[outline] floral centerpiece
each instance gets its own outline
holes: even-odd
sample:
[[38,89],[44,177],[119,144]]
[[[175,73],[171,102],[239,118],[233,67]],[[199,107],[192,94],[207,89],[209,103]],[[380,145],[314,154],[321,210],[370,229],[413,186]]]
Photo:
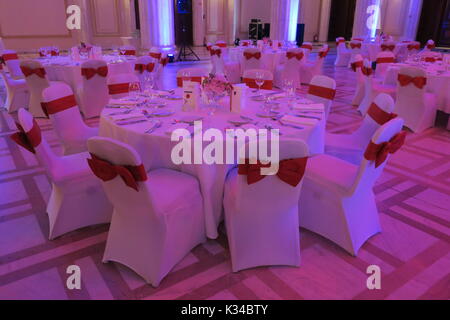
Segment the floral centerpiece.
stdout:
[[225,76],[221,75],[214,74],[210,74],[208,77],[204,78],[201,84],[202,91],[206,97],[211,108],[214,109],[220,99],[228,95],[231,95],[233,88],[232,84],[228,81]]
[[92,46],[90,45],[88,45],[83,42],[82,41],[78,47],[79,54],[82,56],[88,56],[92,49]]

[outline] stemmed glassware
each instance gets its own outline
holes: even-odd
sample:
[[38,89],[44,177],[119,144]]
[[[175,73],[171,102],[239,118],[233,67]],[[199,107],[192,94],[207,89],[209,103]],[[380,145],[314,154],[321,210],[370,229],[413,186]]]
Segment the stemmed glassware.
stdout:
[[131,99],[131,100],[136,101],[138,100],[138,96],[141,91],[141,88],[139,82],[130,82],[129,85],[129,95]]
[[294,81],[289,79],[285,79],[283,82],[283,90],[286,94],[286,96],[288,99],[288,105],[291,110],[292,108],[292,101],[295,96],[295,86]]
[[258,89],[257,93],[260,94],[260,92],[261,88],[264,83],[265,79],[264,81],[264,76],[262,72],[257,72],[255,75],[255,82],[258,87]]
[[154,96],[153,89],[155,84],[155,80],[153,74],[150,73],[145,75],[143,80],[144,86],[144,94],[150,98],[149,101],[151,104],[153,101]]

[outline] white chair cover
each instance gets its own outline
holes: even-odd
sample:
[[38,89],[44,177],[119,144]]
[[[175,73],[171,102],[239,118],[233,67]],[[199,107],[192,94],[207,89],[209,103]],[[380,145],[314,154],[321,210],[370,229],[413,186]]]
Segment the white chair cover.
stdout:
[[[144,181],[137,181],[137,191],[125,184],[120,175],[108,181],[101,181],[106,194],[114,206],[114,210],[103,259],[103,262],[114,261],[125,265],[132,269],[152,285],[156,287],[160,282],[170,271],[192,248],[205,241],[205,225],[203,213],[202,197],[197,179],[187,174],[167,169],[159,169],[148,172],[148,179]],[[108,138],[96,137],[88,140],[88,149],[91,154],[114,165],[125,166],[141,166],[142,162],[136,151],[126,144]]]
[[98,135],[98,128],[89,127],[84,122],[81,116],[79,108],[76,104],[75,97],[73,96],[73,92],[70,86],[64,83],[51,84],[51,85],[43,90],[42,95],[42,102],[47,105],[48,114],[57,135],[61,141],[63,146],[63,154],[68,155],[83,152],[87,150],[86,142],[88,138]]
[[395,63],[395,56],[393,52],[389,51],[382,51],[377,55],[376,64],[375,77],[381,80],[384,80],[387,72],[387,70],[392,63]]
[[134,74],[130,74],[119,74],[111,75],[107,80],[108,87],[110,98],[116,99],[125,97],[129,95],[129,86],[130,82],[139,82],[139,78]]
[[[246,70],[253,69],[261,69],[263,68],[262,63],[262,54],[260,49],[256,48],[248,48],[243,51],[243,54],[241,58],[241,75],[243,75]],[[251,56],[248,60],[245,56],[247,55],[251,55]]]
[[24,76],[20,68],[20,61],[18,57],[17,52],[13,50],[6,50],[6,49],[2,51],[2,58],[5,64],[11,78],[14,79],[22,79],[25,77]]
[[310,54],[312,51],[313,47],[311,42],[303,42],[301,46],[300,47],[303,52],[305,56],[305,61],[308,61]]
[[0,62],[0,75],[2,78],[6,88],[6,97],[5,102],[3,107],[10,113],[16,112],[20,107],[28,106],[30,97],[29,95],[28,88],[25,79],[13,79],[3,70],[3,66]]
[[373,103],[375,106],[370,105],[372,109],[366,114],[360,127],[350,134],[338,134],[326,133],[325,140],[325,153],[357,165],[361,162],[365,149],[376,131],[379,127],[396,116],[392,112],[394,108],[394,101],[390,95],[382,93],[375,97]]
[[[287,80],[293,81],[296,88],[300,88],[301,84],[300,69],[303,64],[305,60],[303,50],[296,48],[291,48],[286,51],[286,62],[283,64],[276,67],[274,77],[274,85],[279,88],[283,88],[284,82]],[[302,57],[299,60],[298,57]]]
[[350,61],[351,53],[346,47],[345,39],[343,37],[339,37],[336,39],[337,47],[337,56],[335,62],[335,66],[339,67],[346,66],[347,66],[349,61]]
[[212,67],[211,73],[214,74],[218,74],[225,75],[225,68],[223,56],[221,48],[217,46],[212,46],[210,50],[210,52]]
[[196,82],[201,83],[202,79],[203,78],[208,76],[208,71],[202,68],[183,68],[178,70],[177,75],[177,85],[178,87],[182,87],[183,81],[187,80]]
[[324,61],[325,58],[329,50],[328,45],[324,45],[320,50],[319,52],[315,63],[310,63],[306,62],[306,57],[305,60],[306,63],[302,63],[300,66],[300,72],[301,82],[304,84],[309,84],[314,76],[323,74],[322,73],[322,69]]
[[[317,75],[312,78],[308,91],[307,98],[317,103],[321,103],[324,105],[325,115],[326,120],[329,114],[336,90],[336,84],[335,80],[329,77],[322,75]],[[316,92],[315,88],[319,88],[319,91],[323,91],[325,92]],[[320,90],[321,87],[324,90]]]
[[359,55],[354,55],[351,61],[351,67],[354,71],[356,74],[356,86],[355,93],[352,100],[352,105],[357,106],[361,103],[363,98],[364,98],[365,84],[365,78],[363,74],[362,73],[361,69],[363,65],[363,59],[362,55],[358,54]]
[[[398,80],[397,82],[397,98],[394,111],[396,113],[405,120],[405,126],[412,130],[414,132],[421,132],[426,129],[434,126],[437,110],[435,94],[427,93],[425,91],[426,85],[419,89],[413,82],[403,87]],[[402,67],[399,71],[399,76],[404,75],[413,78],[419,77],[427,79],[425,71],[419,68],[411,67]]]
[[261,89],[272,90],[273,86],[273,75],[270,71],[262,69],[249,69],[244,72],[243,77],[243,82],[247,84],[247,86],[251,87],[252,88],[257,88],[255,81],[256,78],[258,73],[262,74],[262,78],[264,79],[264,83],[261,87]]
[[[88,153],[81,153],[68,156],[56,156],[43,136],[42,135],[40,144],[34,147],[36,157],[41,165],[44,166],[52,184],[52,191],[47,206],[47,213],[49,217],[49,239],[53,239],[61,235],[80,228],[98,224],[109,223],[111,219],[112,207],[105,195],[98,180],[91,172],[86,161],[88,157]],[[30,132],[37,124],[33,119],[32,115],[22,108],[18,111],[18,119],[25,132]]]
[[[102,75],[102,71],[109,69],[105,61],[101,60],[89,60],[81,64],[82,76],[82,85],[78,90],[78,96],[80,100],[80,108],[85,118],[99,117],[103,109],[108,103],[109,99],[109,95],[107,83],[107,77]],[[84,73],[83,69],[94,70],[97,72],[92,76],[88,80],[88,76]]]
[[[156,60],[156,59],[149,56],[141,56],[136,59],[135,66],[135,74],[138,78],[142,86],[144,82],[144,78],[147,76],[154,76],[156,81],[157,74],[157,70],[159,67],[159,60]],[[163,68],[162,66],[161,69]]]
[[[335,243],[353,255],[357,255],[359,249],[367,239],[381,231],[378,213],[372,188],[375,182],[381,174],[386,163],[389,158],[376,168],[374,162],[363,158],[359,166],[354,165],[342,160],[326,155],[319,155],[309,160],[299,201],[299,216],[300,226],[319,234]],[[393,119],[378,129],[372,139],[372,143],[379,144],[389,141],[401,131],[403,123],[402,119]]]
[[[224,199],[225,221],[233,272],[258,266],[277,265],[284,265],[299,266],[300,262],[299,232],[298,225],[298,199],[302,185],[302,181],[295,187],[283,181],[276,175],[270,175],[259,181],[249,185],[247,181],[247,176],[238,174],[238,168],[229,171],[224,188]],[[303,158],[308,156],[308,147],[303,141],[281,140],[280,145],[280,160]],[[249,143],[244,148],[248,151]]]
[[352,39],[352,41],[350,41],[349,48],[350,52],[351,52],[349,64],[348,66],[351,67],[351,63],[356,55],[361,55],[362,53],[362,43],[361,41]]

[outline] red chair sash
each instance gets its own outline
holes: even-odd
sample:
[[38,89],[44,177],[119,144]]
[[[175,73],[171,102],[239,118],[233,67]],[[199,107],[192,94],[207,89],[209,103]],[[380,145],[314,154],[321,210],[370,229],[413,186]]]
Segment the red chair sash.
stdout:
[[110,96],[111,95],[127,93],[129,92],[129,83],[119,83],[115,84],[109,84],[108,86]]
[[[307,162],[307,157],[304,158],[288,159],[279,162],[279,168],[277,173],[277,177],[281,180],[290,185],[296,187],[300,182],[303,178]],[[247,175],[247,182],[249,185],[257,182],[265,178],[267,175],[261,175],[261,168],[269,168],[271,163],[264,165],[259,162],[259,160],[257,164],[249,164],[249,160],[247,158],[244,164],[239,164],[238,169],[238,175]]]
[[308,94],[309,94],[326,99],[331,100],[333,100],[335,96],[336,92],[336,90],[334,89],[318,86],[314,85],[310,85],[308,90]]
[[297,52],[299,53],[291,52],[287,52],[286,55],[287,59],[290,59],[295,58],[300,61],[303,57],[304,56],[303,52]]
[[[59,54],[60,53],[54,50],[51,51],[51,56],[58,56]],[[40,57],[44,57],[44,55],[43,51],[39,51],[39,53]]]
[[22,126],[18,122],[16,124],[18,131],[10,136],[12,140],[30,152],[35,153],[35,148],[40,144],[42,140],[41,131],[38,125],[33,118],[33,126],[29,132],[25,132]]
[[365,40],[362,38],[353,38],[353,40],[357,41],[361,41],[361,42]]
[[118,176],[120,176],[126,185],[131,188],[138,191],[138,182],[147,181],[147,174],[143,165],[133,166],[125,165],[127,166],[115,165],[106,160],[102,159],[91,153],[92,160],[87,158],[88,164],[95,176],[96,176],[103,181],[109,181],[113,179]]
[[[253,88],[258,88],[255,79],[251,78],[243,78],[243,81],[248,87]],[[273,81],[271,80],[264,80],[264,82],[262,86],[261,85],[261,89],[270,90],[273,88]]]
[[30,76],[34,74],[41,78],[45,78],[46,72],[44,68],[37,68],[33,69],[26,66],[21,66],[20,68],[22,72],[25,76],[26,77]]
[[207,45],[206,48],[208,52],[210,51],[212,46],[211,45]]
[[363,66],[363,62],[362,60],[360,61],[356,61],[352,63],[351,62],[351,67],[354,72],[356,72],[357,68],[362,68]]
[[425,57],[425,62],[429,62],[433,63],[437,60],[433,57]]
[[411,77],[407,75],[403,74],[399,74],[398,77],[398,81],[399,81],[401,86],[406,86],[412,83],[413,84],[418,88],[421,89],[425,86],[427,82],[427,78],[425,77]]
[[395,49],[395,45],[390,45],[382,44],[381,47],[382,51],[388,51],[386,50],[393,51]]
[[427,48],[431,50],[435,48],[435,44],[427,44]]
[[159,61],[160,64],[164,67],[168,64],[169,60],[169,58],[167,57],[163,58],[162,57]]
[[377,64],[388,63],[394,63],[395,61],[394,57],[379,57],[381,58],[377,58],[376,62]]
[[352,49],[359,48],[360,50],[361,46],[361,43],[350,43],[351,50]]
[[95,76],[95,74],[97,74],[102,77],[106,77],[108,73],[108,67],[106,66],[102,66],[95,69],[96,68],[82,68],[81,71],[82,76],[86,77],[87,81],[88,80]]
[[247,47],[249,46],[249,43],[248,42],[244,42],[243,41],[242,46]]
[[386,160],[389,153],[393,154],[399,150],[405,141],[406,135],[406,131],[402,131],[394,136],[389,142],[385,142],[380,144],[376,144],[371,141],[365,151],[364,156],[367,160],[375,162],[375,168],[381,165]]
[[397,117],[397,114],[393,113],[389,113],[380,108],[377,104],[373,103],[372,103],[368,111],[368,115],[376,122],[380,125],[382,125],[391,120]]
[[18,59],[18,55],[15,53],[11,53],[7,54],[3,54],[2,57],[3,61],[5,62],[9,60],[16,60]]
[[145,70],[151,73],[152,72],[153,72],[155,64],[153,63],[148,63],[147,65],[143,64],[135,64],[135,70],[142,74]]
[[369,76],[372,75],[373,71],[373,69],[369,67],[362,66],[361,70],[362,72],[365,76]]
[[244,52],[243,54],[246,59],[247,60],[251,60],[249,59],[254,58],[258,60],[261,58],[261,53],[259,52],[252,53],[250,52]]
[[73,107],[77,105],[77,103],[74,95],[68,95],[70,96],[63,97],[52,101],[46,102],[42,102],[41,105],[42,108],[47,117],[50,115],[66,110]]
[[157,53],[151,52],[150,51],[149,56],[155,59],[159,59],[158,60],[161,58],[162,54],[161,53]]
[[409,44],[407,47],[407,48],[409,51],[414,50],[420,50],[420,44]]
[[193,76],[189,77],[177,77],[177,85],[178,87],[182,87],[183,85],[183,81],[191,81],[201,83],[202,81],[202,77],[198,76]]
[[216,56],[220,57],[222,52],[221,49],[215,49],[217,50],[212,49],[210,50],[210,54],[211,56],[218,55]]
[[336,42],[336,46],[339,46],[340,43],[345,43],[345,39],[341,39],[337,41]]
[[123,54],[121,53],[123,55],[135,55],[136,53],[136,51],[134,50],[125,50]]
[[328,50],[320,51],[319,50],[319,54],[318,54],[320,58],[325,58],[327,55],[329,51],[329,48]]
[[303,44],[301,47],[301,48],[311,50],[313,49],[313,46],[308,44]]
[[223,48],[226,48],[227,46],[227,44],[225,43],[216,43],[216,46]]

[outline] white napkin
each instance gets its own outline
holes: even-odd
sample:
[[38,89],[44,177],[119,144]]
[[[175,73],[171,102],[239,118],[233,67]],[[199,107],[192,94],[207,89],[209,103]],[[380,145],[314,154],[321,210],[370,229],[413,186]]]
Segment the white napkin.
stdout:
[[305,104],[296,103],[293,107],[294,110],[300,110],[317,111],[324,111],[324,105],[322,104]]
[[111,98],[109,101],[109,104],[112,105],[135,105],[140,102],[138,101],[140,100],[129,100],[125,98],[126,99],[115,99]]
[[284,115],[280,120],[282,123],[296,125],[301,125],[312,126],[316,125],[318,121],[317,119],[305,118],[298,117],[290,115]]

